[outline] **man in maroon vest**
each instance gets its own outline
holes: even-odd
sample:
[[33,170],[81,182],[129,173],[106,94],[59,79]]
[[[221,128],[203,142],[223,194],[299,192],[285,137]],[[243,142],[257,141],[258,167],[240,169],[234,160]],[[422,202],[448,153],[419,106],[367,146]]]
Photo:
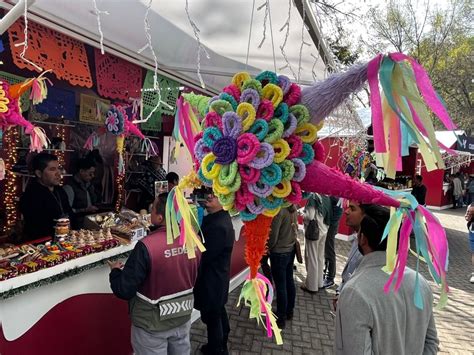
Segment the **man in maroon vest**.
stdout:
[[218,199],[210,189],[203,189],[204,205],[208,213],[203,219],[201,229],[206,249],[203,253],[198,275],[194,289],[195,301],[195,308],[201,311],[201,320],[207,325],[208,343],[200,349],[205,354],[228,354],[227,345],[228,334],[230,330],[228,318],[225,307],[228,299],[231,257],[235,236],[231,218],[228,212],[224,210]]
[[152,211],[152,223],[157,226],[157,230],[137,243],[123,268],[120,262],[111,263],[110,283],[114,294],[118,297],[129,301],[130,316],[132,321],[131,340],[134,351],[137,355],[160,354],[190,354],[189,334],[191,323],[190,319],[193,308],[193,288],[197,275],[200,258],[200,253],[196,250],[197,258],[189,259],[185,248],[179,245],[177,238],[172,245],[167,245],[165,224],[165,209],[168,193],[163,193],[158,196],[154,203]]

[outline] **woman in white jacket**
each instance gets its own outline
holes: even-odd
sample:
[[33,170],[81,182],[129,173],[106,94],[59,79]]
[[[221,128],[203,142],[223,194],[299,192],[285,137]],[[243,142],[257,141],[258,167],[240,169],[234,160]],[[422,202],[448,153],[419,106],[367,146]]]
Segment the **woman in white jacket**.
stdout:
[[326,239],[330,221],[331,202],[329,197],[325,195],[311,194],[305,207],[304,214],[305,236],[305,262],[307,274],[305,281],[301,288],[304,292],[315,293],[321,288],[323,288],[324,266],[325,260],[324,256]]

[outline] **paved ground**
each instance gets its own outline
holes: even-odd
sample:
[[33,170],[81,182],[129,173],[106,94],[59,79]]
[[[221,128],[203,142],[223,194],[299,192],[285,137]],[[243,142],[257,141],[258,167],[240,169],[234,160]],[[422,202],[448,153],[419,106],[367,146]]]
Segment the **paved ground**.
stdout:
[[[240,287],[233,291],[230,296],[227,308],[229,314],[231,329],[229,341],[229,349],[231,354],[333,354],[334,320],[331,310],[331,301],[334,295],[334,289],[320,292],[316,295],[308,295],[298,288],[305,276],[304,265],[298,265],[298,269],[294,276],[297,282],[297,296],[294,320],[288,323],[283,331],[284,345],[278,346],[270,339],[266,338],[263,328],[257,326],[255,321],[248,320],[248,309],[244,307],[236,308]],[[465,223],[463,218],[464,209],[441,211],[435,213],[447,231],[450,249],[450,266],[448,277],[451,292],[448,304],[443,311],[435,311],[436,322],[440,341],[440,354],[474,354],[474,339],[473,335],[474,325],[474,285],[469,283],[469,276],[471,271],[469,250]],[[192,354],[199,354],[199,347],[207,341],[205,326],[199,319],[193,324],[191,332],[192,348]],[[337,254],[337,271],[338,279],[345,263],[350,243],[336,240]],[[422,272],[425,277],[431,280],[425,267]],[[432,284],[436,299],[439,294],[438,289]],[[414,266],[414,257],[409,264]]]

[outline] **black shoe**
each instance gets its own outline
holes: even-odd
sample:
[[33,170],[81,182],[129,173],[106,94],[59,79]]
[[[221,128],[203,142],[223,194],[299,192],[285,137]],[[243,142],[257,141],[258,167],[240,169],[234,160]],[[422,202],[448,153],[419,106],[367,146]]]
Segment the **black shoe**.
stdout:
[[205,344],[200,347],[200,352],[206,355],[216,354],[220,354],[225,355],[229,354],[227,347],[226,345],[224,348],[213,352],[209,347],[208,344]]
[[294,315],[293,311],[288,313],[287,312],[286,320],[292,320]]
[[285,329],[286,323],[285,319],[278,318],[276,322],[279,329]]
[[335,285],[334,280],[329,279],[325,279],[323,283],[323,287],[321,288],[327,289],[325,288],[329,288]]

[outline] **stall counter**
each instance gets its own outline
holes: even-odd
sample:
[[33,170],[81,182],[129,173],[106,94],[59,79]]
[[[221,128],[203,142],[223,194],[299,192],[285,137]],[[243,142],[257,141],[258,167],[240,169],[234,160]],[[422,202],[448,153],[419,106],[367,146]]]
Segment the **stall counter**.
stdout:
[[[0,295],[3,299],[0,304],[0,354],[5,355],[30,354],[41,355],[85,354],[96,355],[102,354],[129,355],[133,353],[130,342],[130,325],[127,302],[119,299],[113,295],[109,285],[109,267],[106,262],[109,258],[125,258],[135,245],[130,244],[79,258],[36,272],[0,282]],[[237,287],[247,277],[247,266],[244,259],[244,239],[241,235],[242,222],[237,218],[233,218],[236,239],[231,264],[231,284],[230,291]]]

